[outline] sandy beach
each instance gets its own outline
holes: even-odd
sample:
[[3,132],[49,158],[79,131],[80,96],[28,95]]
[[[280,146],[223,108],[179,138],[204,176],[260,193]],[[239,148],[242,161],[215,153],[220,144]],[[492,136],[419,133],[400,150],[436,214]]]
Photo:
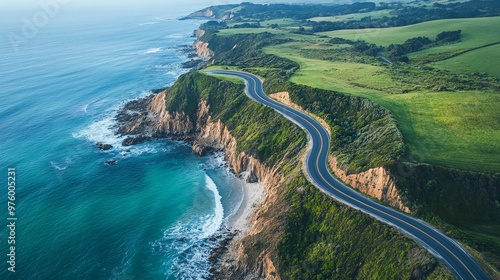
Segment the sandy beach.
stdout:
[[261,201],[263,197],[264,193],[264,185],[261,183],[244,183],[243,190],[243,199],[241,204],[237,211],[233,215],[229,217],[228,221],[228,225],[229,229],[239,231],[240,234],[243,234],[247,232],[249,228],[249,222],[252,215]]

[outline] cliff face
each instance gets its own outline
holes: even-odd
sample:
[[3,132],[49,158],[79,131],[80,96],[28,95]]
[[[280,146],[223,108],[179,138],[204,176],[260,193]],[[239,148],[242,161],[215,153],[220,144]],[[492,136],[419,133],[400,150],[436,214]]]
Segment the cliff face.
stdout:
[[200,10],[189,15],[182,19],[220,19],[224,20],[234,18],[234,14],[231,10],[235,8],[240,5],[231,4],[229,5],[220,5],[214,6]]
[[200,40],[197,40],[193,45],[193,46],[195,49],[196,54],[201,58],[205,60],[209,60],[214,54],[208,47],[209,44]]
[[369,170],[355,174],[348,174],[343,170],[337,167],[337,158],[333,156],[329,156],[329,166],[337,177],[345,183],[361,192],[376,198],[384,203],[399,209],[407,213],[410,213],[410,209],[407,205],[406,199],[402,196],[400,194],[394,179],[391,175],[389,171],[381,167],[369,169]]
[[126,146],[154,138],[162,138],[171,136],[184,137],[188,136],[194,132],[194,127],[189,117],[182,113],[171,113],[166,110],[165,105],[165,91],[158,94],[129,102],[118,114],[116,118],[119,122],[118,133],[122,135],[128,135],[123,144]]
[[214,17],[214,13],[212,9],[213,8],[208,8],[201,10],[191,14],[185,18],[212,18]]
[[195,30],[193,34],[195,37],[199,39],[201,37],[206,33],[205,30],[199,28]]

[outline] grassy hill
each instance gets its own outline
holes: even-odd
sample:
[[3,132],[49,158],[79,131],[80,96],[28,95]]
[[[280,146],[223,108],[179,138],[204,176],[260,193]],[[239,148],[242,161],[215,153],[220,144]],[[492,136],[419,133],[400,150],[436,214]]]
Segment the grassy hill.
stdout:
[[[361,30],[348,30],[307,35],[294,33],[281,29],[259,28],[227,29],[219,31],[221,36],[230,36],[236,34],[249,34],[267,32],[275,34],[276,38],[292,40],[288,43],[269,46],[264,49],[266,53],[290,59],[298,63],[300,67],[290,79],[291,82],[329,90],[334,90],[368,98],[392,111],[395,115],[407,145],[406,160],[462,169],[493,173],[500,172],[500,143],[495,139],[500,139],[500,122],[496,107],[500,100],[498,92],[483,92],[475,90],[448,92],[433,90],[451,79],[445,75],[441,77],[432,71],[422,71],[412,68],[395,69],[375,59],[353,57],[352,53],[333,55],[343,48],[348,49],[350,45],[336,45],[328,44],[329,39],[321,36],[340,37],[352,40],[364,39],[368,42],[386,46],[392,43],[402,43],[411,37],[426,36],[433,38],[444,30],[462,30],[463,36],[461,42],[428,49],[412,54],[412,58],[425,56],[437,50],[461,51],[500,41],[500,33],[494,31],[500,24],[500,17],[485,18],[440,20],[409,26],[383,29]],[[449,59],[429,64],[439,69],[460,72],[484,72],[493,74],[500,72],[500,66],[494,58],[498,55],[499,44],[467,52]]]
[[[496,92],[483,92],[475,90],[443,91],[438,89],[441,85],[458,83],[445,74],[411,68],[395,68],[373,58],[356,57],[350,52],[336,54],[343,49],[348,50],[350,46],[328,44],[329,39],[324,36],[345,38],[351,40],[363,39],[370,43],[387,46],[393,43],[402,43],[411,37],[426,36],[433,38],[444,30],[462,30],[462,38],[460,42],[428,49],[410,55],[414,59],[438,52],[456,52],[478,47],[500,41],[500,33],[496,32],[496,26],[500,26],[500,17],[438,20],[409,26],[383,29],[355,30],[347,30],[315,34],[296,34],[283,29],[257,28],[224,29],[218,33],[222,36],[229,36],[237,34],[250,34],[268,32],[276,35],[276,38],[292,40],[288,43],[274,45],[264,48],[266,53],[290,59],[298,63],[300,67],[289,80],[292,82],[328,90],[333,90],[367,98],[389,109],[394,113],[407,145],[406,160],[412,162],[420,162],[461,169],[492,173],[500,172],[500,125],[500,121],[495,104],[500,104],[500,95]],[[485,72],[493,75],[500,72],[500,65],[497,61],[499,44],[470,51],[448,59],[426,65],[453,72]]]
[[467,52],[451,58],[429,64],[433,67],[440,69],[452,69],[457,72],[462,73],[467,73],[476,72],[487,73],[499,79],[500,79],[500,44],[496,44],[496,45],[485,47]]
[[500,44],[500,33],[496,31],[500,25],[500,17],[489,17],[487,18],[451,19],[439,20],[401,27],[354,30],[346,30],[318,33],[326,36],[343,38],[351,40],[363,40],[367,42],[387,47],[391,44],[402,44],[408,39],[421,36],[425,36],[431,39],[435,38],[437,34],[443,31],[462,30],[461,42],[448,44],[422,50],[409,55],[410,58],[418,62],[437,62],[430,65],[444,70],[457,71],[463,73],[482,72],[487,73],[497,78],[500,78],[500,66],[498,56],[500,47],[493,44]]

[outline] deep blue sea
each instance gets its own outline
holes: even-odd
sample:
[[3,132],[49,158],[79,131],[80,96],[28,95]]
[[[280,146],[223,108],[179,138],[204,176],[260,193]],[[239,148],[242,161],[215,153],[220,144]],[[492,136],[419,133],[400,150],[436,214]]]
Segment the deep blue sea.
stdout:
[[[225,224],[228,216],[235,211],[241,199],[242,185],[226,168],[221,167],[222,154],[200,158],[192,154],[190,146],[183,143],[165,140],[146,143],[132,147],[130,153],[120,146],[121,139],[114,134],[114,114],[126,101],[150,94],[149,90],[169,86],[184,72],[180,64],[188,59],[181,46],[193,44],[192,32],[202,22],[175,20],[180,15],[172,13],[166,16],[121,16],[83,15],[61,16],[39,30],[33,37],[26,40],[16,51],[6,38],[10,32],[20,34],[22,24],[1,18],[0,71],[0,246],[0,279],[200,279],[208,274],[210,246],[209,237]],[[7,270],[10,250],[8,222],[8,168],[15,168],[16,185],[15,194],[15,274]],[[95,147],[96,142],[112,144],[114,149],[104,152]],[[110,167],[104,163],[112,159],[118,162]]]

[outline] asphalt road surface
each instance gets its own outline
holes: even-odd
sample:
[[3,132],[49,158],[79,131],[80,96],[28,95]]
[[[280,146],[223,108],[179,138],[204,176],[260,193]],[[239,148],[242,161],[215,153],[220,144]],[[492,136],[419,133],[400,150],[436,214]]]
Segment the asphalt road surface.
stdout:
[[247,85],[246,92],[248,96],[257,102],[272,108],[306,130],[309,135],[311,143],[306,162],[306,169],[309,178],[315,186],[328,195],[341,202],[353,208],[360,210],[381,221],[396,227],[401,231],[411,236],[434,255],[444,261],[460,279],[490,279],[483,270],[459,244],[430,225],[406,214],[380,204],[345,185],[330,174],[327,165],[327,161],[330,143],[329,134],[325,128],[312,117],[293,108],[289,107],[270,98],[264,93],[262,82],[257,76],[245,72],[227,71],[210,71],[209,74],[228,75],[234,76],[244,79]]

